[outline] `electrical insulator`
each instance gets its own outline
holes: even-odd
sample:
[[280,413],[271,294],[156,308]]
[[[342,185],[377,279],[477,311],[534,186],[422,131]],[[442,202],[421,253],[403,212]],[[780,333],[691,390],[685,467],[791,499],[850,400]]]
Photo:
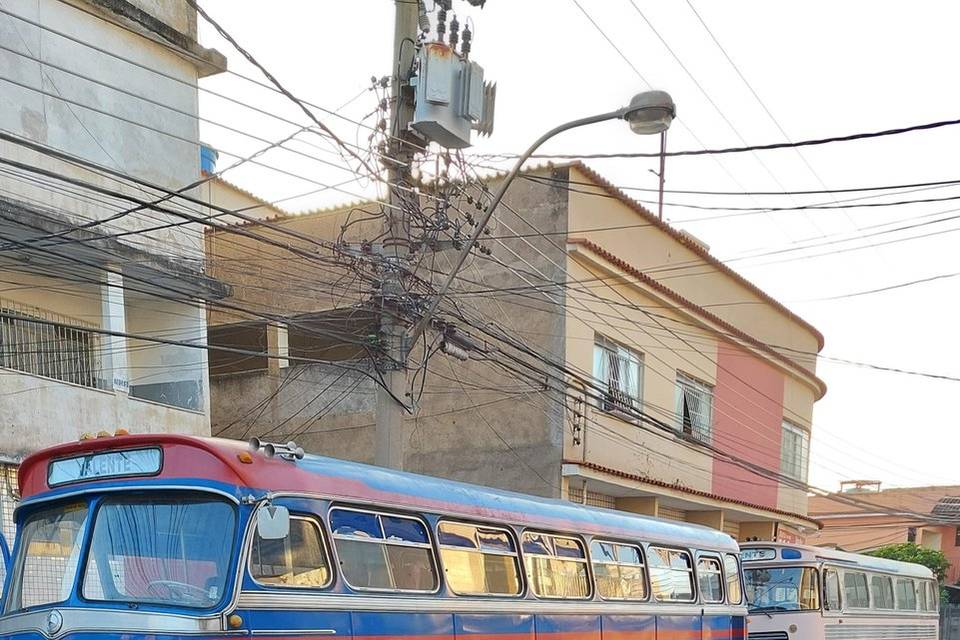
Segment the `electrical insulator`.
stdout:
[[469,353],[464,349],[445,341],[443,341],[440,346],[442,352],[461,361],[465,361],[469,360]]
[[469,25],[464,27],[462,35],[462,43],[461,52],[464,58],[468,58],[472,47],[472,32],[469,27]]
[[446,30],[446,24],[447,8],[442,5],[438,8],[437,15],[437,38],[439,42],[443,42]]
[[455,13],[450,23],[450,31],[449,42],[451,49],[455,50],[459,42],[459,29],[460,25],[457,19]]

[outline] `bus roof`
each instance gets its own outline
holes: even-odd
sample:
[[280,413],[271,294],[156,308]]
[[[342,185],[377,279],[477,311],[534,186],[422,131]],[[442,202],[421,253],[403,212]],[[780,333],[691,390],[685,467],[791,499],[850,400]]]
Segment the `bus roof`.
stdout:
[[[786,564],[800,562],[825,562],[842,566],[849,566],[867,570],[879,571],[908,577],[932,579],[934,575],[928,567],[918,564],[841,551],[836,549],[807,545],[772,542],[749,542],[740,545],[744,555],[744,568],[747,569],[754,565],[770,566],[776,564]],[[775,550],[776,558],[759,558],[754,561],[749,560],[750,552],[749,551]],[[783,550],[796,551],[792,558],[783,558]]]
[[[25,459],[19,471],[19,481],[24,503],[71,490],[97,490],[98,486],[118,479],[92,479],[51,490],[47,483],[49,461],[102,452],[159,447],[162,451],[162,469],[147,478],[123,478],[139,485],[156,484],[160,481],[192,479],[263,491],[311,494],[343,500],[396,506],[412,510],[448,514],[557,530],[642,540],[717,551],[738,552],[737,543],[727,534],[694,524],[678,523],[618,511],[582,506],[568,501],[543,498],[309,454],[299,461],[289,461],[252,451],[246,442],[170,434],[138,434],[99,438],[64,444],[36,452]],[[253,459],[248,464],[242,461],[246,453]]]

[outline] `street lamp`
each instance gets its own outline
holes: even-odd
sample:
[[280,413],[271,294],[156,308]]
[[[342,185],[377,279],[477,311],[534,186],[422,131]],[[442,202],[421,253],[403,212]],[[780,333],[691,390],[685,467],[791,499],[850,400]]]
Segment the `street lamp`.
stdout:
[[[519,158],[511,170],[503,180],[471,236],[461,249],[451,271],[426,312],[419,321],[409,332],[410,344],[414,343],[424,331],[473,247],[475,245],[510,185],[519,174],[523,165],[538,148],[551,138],[567,130],[610,120],[621,119],[628,122],[632,131],[640,135],[665,134],[676,114],[675,104],[667,92],[659,90],[653,90],[634,95],[629,105],[610,112],[571,121],[554,128],[535,141]],[[664,137],[661,141],[661,190],[663,182],[663,153]]]

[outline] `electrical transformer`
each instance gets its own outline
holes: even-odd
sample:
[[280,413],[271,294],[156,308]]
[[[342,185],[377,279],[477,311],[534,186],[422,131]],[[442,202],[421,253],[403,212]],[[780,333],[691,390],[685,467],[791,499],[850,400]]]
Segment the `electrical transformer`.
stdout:
[[423,45],[418,54],[418,74],[410,79],[415,91],[415,111],[411,127],[428,141],[434,142],[443,147],[457,149],[471,146],[471,132],[475,130],[482,135],[492,134],[496,89],[494,84],[484,82],[483,68],[478,64],[457,53],[454,48],[441,42],[430,42]]

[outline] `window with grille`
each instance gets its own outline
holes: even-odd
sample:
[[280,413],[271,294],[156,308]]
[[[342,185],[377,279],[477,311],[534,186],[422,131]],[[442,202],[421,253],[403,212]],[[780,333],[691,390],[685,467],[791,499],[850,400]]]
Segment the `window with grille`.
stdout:
[[678,371],[676,382],[676,411],[678,428],[684,433],[704,442],[710,442],[712,429],[712,414],[714,391],[713,386]]
[[594,351],[593,375],[598,384],[603,388],[603,397],[601,403],[601,410],[609,412],[617,412],[632,415],[641,408],[642,392],[643,355],[597,334],[595,338]]
[[588,506],[612,509],[616,509],[616,497],[601,493],[588,490],[585,497],[582,488],[570,487],[568,493],[569,501],[579,504],[583,504]]
[[805,483],[807,479],[809,456],[809,436],[802,428],[784,421],[782,431],[781,460],[781,473],[789,477]]
[[83,328],[70,328],[85,324],[80,321],[43,310],[7,301],[0,301],[0,309],[5,315],[0,320],[0,367],[93,388],[104,388],[106,383],[101,373],[100,350],[100,336]]
[[[14,511],[19,502],[19,493],[17,481],[17,465],[0,463],[0,531],[3,535],[9,551],[11,551],[15,533]],[[2,585],[6,577],[6,567],[0,562],[0,585]]]

